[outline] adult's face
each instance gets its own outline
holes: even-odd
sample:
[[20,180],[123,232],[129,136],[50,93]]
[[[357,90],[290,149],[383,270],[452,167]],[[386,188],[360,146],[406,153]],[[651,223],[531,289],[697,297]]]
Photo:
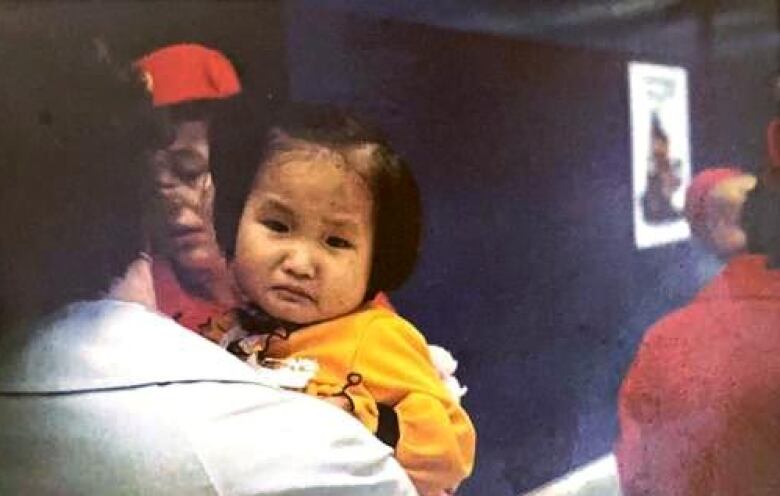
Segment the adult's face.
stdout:
[[208,269],[220,259],[213,223],[214,186],[211,179],[209,161],[208,121],[202,119],[178,120],[174,126],[174,139],[167,146],[154,152],[151,160],[154,194],[152,206],[152,237],[155,251],[163,254],[182,272]]

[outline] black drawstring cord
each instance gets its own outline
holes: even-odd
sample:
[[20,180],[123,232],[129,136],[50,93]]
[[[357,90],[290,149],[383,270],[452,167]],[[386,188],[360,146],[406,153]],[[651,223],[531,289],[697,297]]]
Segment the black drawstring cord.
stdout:
[[353,400],[347,392],[347,390],[351,387],[360,385],[362,382],[362,375],[356,372],[350,372],[347,376],[347,380],[346,384],[342,387],[341,391],[337,393],[329,395],[329,397],[343,397],[348,401],[349,405],[349,409],[350,413],[354,413],[356,408]]
[[[302,326],[294,323],[275,318],[267,313],[260,307],[254,304],[249,304],[236,309],[236,313],[240,327],[250,335],[263,335],[265,339],[262,344],[262,348],[257,350],[258,362],[264,360],[267,356],[272,339],[287,340],[293,332],[299,330]],[[245,361],[250,355],[243,350],[240,345],[241,339],[228,344],[227,350]]]

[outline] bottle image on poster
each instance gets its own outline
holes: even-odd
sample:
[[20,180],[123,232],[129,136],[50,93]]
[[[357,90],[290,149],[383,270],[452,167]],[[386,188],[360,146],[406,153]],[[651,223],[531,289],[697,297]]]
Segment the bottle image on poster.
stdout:
[[642,198],[642,211],[645,221],[649,224],[656,224],[675,221],[680,219],[682,215],[681,211],[672,204],[672,198],[675,192],[679,190],[682,183],[681,176],[681,163],[679,159],[670,158],[669,139],[661,123],[657,113],[653,113],[651,119],[651,131],[648,164],[647,183],[645,192]]

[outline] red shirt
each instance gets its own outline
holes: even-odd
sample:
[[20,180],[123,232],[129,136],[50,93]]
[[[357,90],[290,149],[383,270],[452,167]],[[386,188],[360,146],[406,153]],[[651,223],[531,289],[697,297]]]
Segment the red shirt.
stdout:
[[621,483],[625,495],[775,495],[780,494],[780,270],[767,270],[763,256],[743,255],[734,258],[723,271],[686,306],[664,318],[649,330],[622,385],[619,398],[619,416],[621,432],[616,448]]
[[190,294],[180,284],[173,269],[167,261],[154,257],[152,265],[152,271],[158,311],[171,317],[184,327],[200,333],[209,325],[210,321],[218,318],[228,311],[229,307]]

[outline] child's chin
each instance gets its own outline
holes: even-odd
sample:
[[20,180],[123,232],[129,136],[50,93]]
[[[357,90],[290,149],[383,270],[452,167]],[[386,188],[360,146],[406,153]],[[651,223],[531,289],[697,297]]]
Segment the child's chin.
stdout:
[[318,320],[317,316],[296,304],[286,302],[274,303],[275,304],[264,306],[264,309],[272,316],[278,319],[300,325],[305,325],[314,322]]

